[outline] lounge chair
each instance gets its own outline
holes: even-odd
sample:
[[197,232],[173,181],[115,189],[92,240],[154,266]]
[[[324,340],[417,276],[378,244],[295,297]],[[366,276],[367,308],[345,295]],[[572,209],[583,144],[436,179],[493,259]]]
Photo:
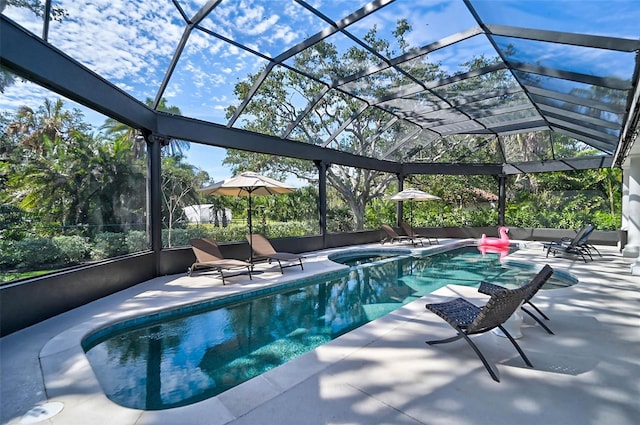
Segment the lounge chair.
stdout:
[[222,279],[223,285],[225,284],[225,277],[222,270],[234,271],[238,269],[247,268],[250,280],[252,279],[251,270],[251,264],[242,260],[232,259],[225,259],[221,253],[216,241],[210,238],[190,239],[192,249],[196,257],[196,261],[186,270],[190,277],[195,270],[203,268],[212,268],[217,270],[220,274]]
[[595,228],[592,224],[585,226],[585,231],[581,238],[579,238],[576,244],[579,247],[587,251],[592,259],[592,251],[595,251],[602,258],[602,254],[598,251],[596,247],[588,242],[589,238],[595,229]]
[[[527,366],[533,367],[523,351],[509,332],[502,326],[535,288],[539,286],[541,281],[546,281],[552,273],[552,269],[544,267],[528,284],[516,289],[503,288],[492,293],[487,303],[481,308],[462,298],[458,298],[442,303],[427,304],[426,308],[442,318],[457,331],[457,335],[446,339],[425,342],[430,345],[452,342],[464,338],[480,359],[494,381],[499,382],[499,378],[491,367],[482,353],[469,337],[471,335],[484,333],[498,327],[517,350]],[[484,290],[482,282],[480,292]]]
[[254,261],[259,261],[265,259],[270,263],[274,260],[278,262],[281,273],[284,273],[283,269],[287,267],[300,266],[303,271],[304,269],[302,259],[304,258],[302,255],[285,252],[277,252],[267,238],[261,234],[251,234],[246,236],[253,250],[256,255],[253,258]]
[[573,254],[581,257],[585,263],[588,256],[592,261],[593,259],[591,252],[593,249],[601,256],[598,250],[592,245],[587,242],[591,234],[595,229],[594,225],[589,224],[578,231],[576,235],[572,238],[562,238],[561,240],[552,242],[544,245],[547,251],[546,256],[552,253],[555,255],[559,253]]
[[398,242],[407,241],[411,242],[415,246],[418,242],[423,245],[422,239],[417,241],[413,237],[405,235],[400,235],[392,228],[388,225],[384,224],[380,226],[385,233],[387,235],[381,240],[381,244],[388,242],[392,243],[398,241]]
[[[408,236],[415,239],[422,239],[426,238],[431,246],[432,243],[431,238],[431,237],[426,235],[422,235],[415,232],[413,228],[407,223],[401,220],[400,225],[401,227],[407,236]],[[436,244],[439,244],[439,239],[435,236],[432,237],[436,240]]]
[[[544,324],[540,319],[529,310],[525,308],[525,304],[531,307],[546,320],[550,320],[548,316],[543,313],[540,309],[531,302],[532,299],[542,287],[553,273],[553,269],[549,265],[545,265],[542,270],[537,274],[542,277],[536,280],[535,286],[532,286],[531,291],[524,300],[523,304],[521,305],[521,309],[531,317],[539,324],[550,334],[554,334],[549,327]],[[482,282],[478,292],[488,295],[504,289],[504,287],[486,282]]]

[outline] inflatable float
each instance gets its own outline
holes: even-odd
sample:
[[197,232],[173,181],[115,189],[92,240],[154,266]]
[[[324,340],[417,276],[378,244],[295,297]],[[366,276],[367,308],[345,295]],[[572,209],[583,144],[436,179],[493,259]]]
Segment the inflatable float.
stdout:
[[500,238],[488,237],[484,233],[478,241],[478,249],[484,256],[488,253],[495,253],[500,255],[499,259],[502,260],[509,253],[510,247],[510,241],[507,235],[508,228],[504,227],[500,227],[499,230]]
[[510,247],[508,246],[494,246],[485,245],[481,246],[476,247],[482,254],[484,256],[489,253],[498,254],[499,254],[499,260],[501,260],[506,256],[508,255],[510,251]]
[[510,241],[507,235],[508,228],[504,227],[499,227],[500,238],[488,237],[483,233],[481,238],[478,242],[478,247],[497,247],[508,248],[510,244]]

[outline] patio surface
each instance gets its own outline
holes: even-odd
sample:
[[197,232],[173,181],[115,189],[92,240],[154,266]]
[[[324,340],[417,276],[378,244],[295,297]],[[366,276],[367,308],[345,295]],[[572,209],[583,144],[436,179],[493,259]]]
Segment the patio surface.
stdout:
[[[481,303],[485,298],[474,289],[451,285],[368,324],[290,362],[208,400],[188,406],[161,411],[142,411],[122,407],[110,401],[103,393],[80,346],[80,339],[93,329],[110,322],[172,306],[277,283],[343,267],[326,259],[327,254],[341,249],[310,253],[303,271],[296,267],[286,269],[284,275],[265,264],[252,282],[246,276],[230,277],[224,287],[215,274],[202,273],[190,278],[182,274],[153,279],[0,339],[0,419],[3,424],[21,423],[138,425],[157,424],[274,424],[443,424],[452,425],[489,424],[638,425],[640,416],[640,277],[630,275],[631,258],[623,258],[615,247],[598,247],[604,256],[588,263],[561,256],[546,258],[539,242],[527,242],[525,247],[507,258],[540,265],[547,263],[578,278],[580,283],[569,288],[540,291],[534,301],[551,319],[549,325],[556,334],[551,336],[525,315],[520,344],[535,367],[527,368],[508,340],[490,332],[473,338],[498,373],[501,383],[494,382],[465,341],[428,347],[424,340],[453,336],[452,328],[424,307],[425,303],[460,295]],[[46,421],[34,422],[38,416],[25,416],[33,407],[46,402],[62,402],[63,410]]]

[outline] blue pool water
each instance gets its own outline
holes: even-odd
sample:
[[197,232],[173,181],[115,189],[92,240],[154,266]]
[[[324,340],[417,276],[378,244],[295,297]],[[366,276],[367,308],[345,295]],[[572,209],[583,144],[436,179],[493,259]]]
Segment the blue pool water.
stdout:
[[[496,254],[481,255],[474,246],[417,258],[405,254],[392,259],[386,255],[378,261],[370,262],[337,272],[285,285],[279,289],[262,290],[255,294],[243,294],[123,322],[95,332],[83,339],[83,347],[102,388],[110,399],[123,406],[140,409],[155,410],[183,406],[211,397],[284,363],[424,295],[450,283],[477,286],[481,279],[511,287],[519,286],[529,281],[537,271],[525,265],[503,265]],[[573,284],[554,275],[548,284],[548,288]]]
[[355,266],[379,261],[404,255],[406,256],[411,254],[411,250],[371,249],[367,249],[363,250],[358,250],[342,252],[329,255],[328,258],[333,261],[350,266]]

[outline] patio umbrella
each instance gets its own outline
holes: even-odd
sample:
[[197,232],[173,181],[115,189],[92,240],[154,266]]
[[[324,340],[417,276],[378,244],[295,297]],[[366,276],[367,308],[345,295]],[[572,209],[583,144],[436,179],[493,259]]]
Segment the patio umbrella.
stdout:
[[[422,201],[437,200],[442,199],[439,197],[414,188],[410,188],[401,191],[390,197],[388,199],[392,200],[401,201]],[[410,222],[412,228],[413,226],[413,203],[410,203]]]
[[[248,197],[248,220],[249,234],[253,234],[252,223],[252,204],[251,200],[252,196],[265,196],[277,194],[284,194],[292,192],[296,189],[286,184],[253,172],[244,172],[230,178],[207,187],[200,189],[200,193],[207,194]],[[250,239],[250,262],[253,258],[253,251]]]

